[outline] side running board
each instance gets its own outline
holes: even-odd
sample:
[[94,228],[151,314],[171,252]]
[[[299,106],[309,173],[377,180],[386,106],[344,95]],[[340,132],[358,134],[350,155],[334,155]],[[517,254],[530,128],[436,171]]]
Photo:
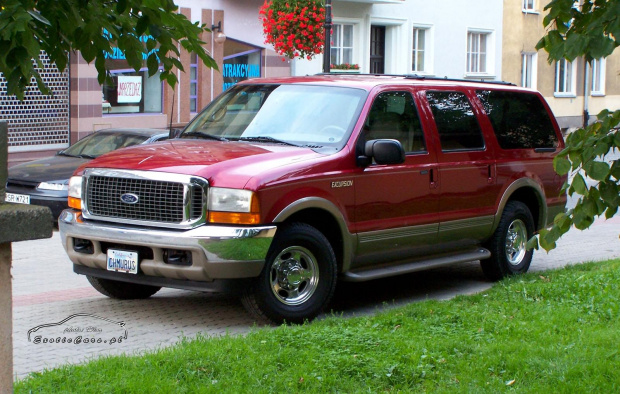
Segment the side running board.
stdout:
[[478,248],[474,250],[470,250],[456,254],[444,255],[428,259],[423,259],[396,265],[392,265],[369,269],[346,272],[342,274],[341,279],[350,282],[360,282],[394,276],[453,264],[485,259],[491,257],[491,252],[484,248]]

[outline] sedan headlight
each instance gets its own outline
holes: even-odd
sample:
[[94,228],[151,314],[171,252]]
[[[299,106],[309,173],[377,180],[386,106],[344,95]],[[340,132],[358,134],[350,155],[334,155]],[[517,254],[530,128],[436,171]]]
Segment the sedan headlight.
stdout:
[[208,221],[212,223],[243,224],[256,224],[260,222],[260,211],[258,201],[254,192],[248,190],[224,188],[213,187],[209,189],[208,206],[209,214]]
[[68,188],[68,203],[69,207],[81,210],[82,186],[82,176],[75,176],[70,178]]
[[65,183],[44,182],[43,182],[42,182],[38,184],[37,189],[44,190],[50,190],[57,191],[68,190],[68,185]]

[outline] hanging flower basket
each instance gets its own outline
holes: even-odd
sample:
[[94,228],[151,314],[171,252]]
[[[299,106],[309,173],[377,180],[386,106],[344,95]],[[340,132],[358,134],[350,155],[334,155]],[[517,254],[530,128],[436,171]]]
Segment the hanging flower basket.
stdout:
[[292,58],[300,57],[310,60],[316,55],[323,52],[324,39],[325,8],[322,0],[266,0],[259,13],[262,20],[265,42],[272,45],[277,53]]

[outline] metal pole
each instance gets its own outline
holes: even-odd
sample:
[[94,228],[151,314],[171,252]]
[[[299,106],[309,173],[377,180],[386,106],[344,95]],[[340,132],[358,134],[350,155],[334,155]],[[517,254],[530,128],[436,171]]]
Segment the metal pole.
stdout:
[[324,26],[325,32],[325,38],[323,58],[323,73],[329,73],[331,68],[331,39],[332,17],[332,5],[331,0],[325,0],[325,22]]

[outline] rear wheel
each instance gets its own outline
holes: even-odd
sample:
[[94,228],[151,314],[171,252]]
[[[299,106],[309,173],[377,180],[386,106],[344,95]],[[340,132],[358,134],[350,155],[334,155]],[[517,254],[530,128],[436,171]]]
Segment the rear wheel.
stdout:
[[277,323],[300,323],[315,318],[329,302],[335,290],[337,269],[336,259],[330,243],[322,233],[312,226],[302,223],[293,223],[279,229],[271,247],[263,270],[255,283],[242,294],[242,303],[255,317]]
[[86,277],[90,283],[97,291],[106,296],[118,299],[144,299],[149,297],[158,292],[162,288],[160,287],[123,282],[105,279],[89,276]]
[[506,205],[499,224],[493,236],[487,245],[493,255],[488,259],[481,261],[481,266],[485,275],[492,280],[498,280],[507,276],[526,272],[529,268],[533,254],[533,250],[527,250],[527,242],[534,232],[534,221],[531,212],[525,204],[517,201],[510,201]]

